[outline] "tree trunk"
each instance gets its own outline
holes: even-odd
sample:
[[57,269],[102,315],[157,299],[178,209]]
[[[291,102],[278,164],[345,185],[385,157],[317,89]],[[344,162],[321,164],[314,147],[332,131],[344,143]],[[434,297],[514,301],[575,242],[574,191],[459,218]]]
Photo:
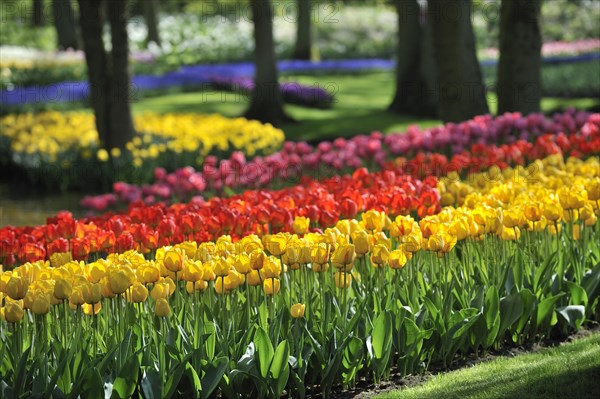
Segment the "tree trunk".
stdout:
[[153,42],[160,46],[161,43],[158,29],[158,25],[157,16],[159,9],[159,5],[157,0],[142,0],[142,5],[144,14],[144,18],[147,26],[148,31],[147,38],[147,43]]
[[475,40],[471,20],[471,0],[429,0],[429,14],[431,23],[438,84],[438,115],[444,122],[457,122],[469,119],[477,115],[488,113],[488,109],[480,66],[476,55]]
[[436,117],[435,88],[435,67],[433,59],[433,51],[428,23],[421,22],[422,12],[417,0],[395,0],[398,18],[397,64],[396,69],[396,92],[393,100],[388,109],[393,112],[403,114],[408,114],[426,117]]
[[540,111],[540,104],[542,95],[541,80],[541,54],[542,40],[540,30],[540,22],[541,0],[503,0],[501,5],[500,34],[500,55],[498,69],[497,87],[498,99],[498,114],[509,112],[519,112],[526,114]]
[[43,0],[33,0],[32,5],[33,10],[32,17],[32,24],[34,27],[38,27],[42,26],[44,22],[43,13]]
[[[94,110],[97,128],[102,147],[108,150],[116,147],[123,149],[126,143],[133,138],[134,130],[130,104],[131,87],[129,69],[128,38],[126,28],[127,18],[126,1],[107,1],[106,8],[103,0],[79,0],[80,20],[90,87],[91,102]],[[102,35],[105,10],[111,27],[112,51],[109,58],[104,46]]]
[[90,86],[90,96],[92,105],[94,110],[96,125],[102,147],[111,149],[105,145],[109,140],[109,110],[108,91],[109,77],[107,67],[107,56],[102,38],[103,22],[103,13],[104,9],[102,0],[79,0],[80,18],[80,23]]
[[297,0],[297,8],[298,12],[297,19],[297,34],[295,46],[292,56],[292,59],[305,60],[311,60],[312,40],[311,13],[311,0]]
[[58,44],[58,48],[62,50],[71,49],[77,50],[79,48],[77,35],[76,24],[74,15],[74,11],[71,4],[71,0],[52,0],[52,6],[54,22],[57,34]]
[[106,144],[108,148],[125,148],[125,144],[133,138],[134,132],[134,127],[130,104],[132,91],[130,71],[129,68],[129,52],[127,28],[127,2],[123,0],[115,1],[108,0],[108,18],[111,29],[111,39],[112,45],[111,60],[112,74],[109,87],[110,113],[110,132]]
[[292,120],[286,114],[283,108],[283,100],[278,83],[278,73],[274,48],[273,32],[272,27],[272,9],[270,0],[251,0],[251,4],[254,26],[255,54],[255,65],[256,69],[255,78],[255,88],[251,97],[251,103],[244,116],[250,119],[255,119],[267,123],[278,125],[282,122]]

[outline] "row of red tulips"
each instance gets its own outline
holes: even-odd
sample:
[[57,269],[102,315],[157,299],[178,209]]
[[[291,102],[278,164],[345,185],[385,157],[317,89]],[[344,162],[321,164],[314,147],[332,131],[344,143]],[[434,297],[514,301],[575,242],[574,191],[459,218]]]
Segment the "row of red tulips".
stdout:
[[201,200],[167,206],[163,204],[150,205],[132,204],[128,210],[120,214],[107,213],[100,216],[76,220],[69,212],[64,212],[53,218],[49,218],[46,225],[31,227],[6,227],[0,230],[0,263],[7,265],[48,258],[52,253],[72,251],[74,259],[87,259],[91,254],[118,252],[135,249],[145,252],[152,251],[158,247],[181,242],[189,239],[201,242],[215,239],[225,233],[237,238],[253,232],[261,235],[269,232],[292,231],[294,218],[299,215],[310,218],[313,227],[326,227],[334,225],[341,217],[350,218],[363,211],[370,209],[382,210],[391,215],[406,214],[414,212],[421,216],[430,215],[440,210],[440,199],[435,178],[420,180],[390,171],[370,173],[365,168],[358,170],[351,176],[336,177],[321,181],[306,178],[299,185],[279,190],[255,190],[227,198],[215,197],[207,201]]

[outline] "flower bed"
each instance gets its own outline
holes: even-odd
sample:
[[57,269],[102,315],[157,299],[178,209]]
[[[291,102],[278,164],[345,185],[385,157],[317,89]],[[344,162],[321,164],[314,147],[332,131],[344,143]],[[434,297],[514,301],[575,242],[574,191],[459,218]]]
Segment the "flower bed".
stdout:
[[[349,387],[364,378],[377,382],[389,376],[392,368],[403,375],[421,372],[431,363],[447,365],[473,352],[497,348],[509,341],[520,344],[578,330],[586,320],[598,320],[600,268],[597,263],[600,252],[600,161],[597,156],[584,160],[554,156],[534,162],[537,175],[522,174],[532,166],[507,169],[500,175],[492,170],[464,181],[448,175],[442,193],[453,183],[470,187],[471,195],[417,222],[407,215],[394,218],[372,209],[355,219],[336,221],[335,227],[320,231],[311,226],[310,218],[296,217],[290,233],[251,235],[239,240],[226,235],[207,243],[184,242],[145,254],[132,251],[85,263],[72,261],[69,254],[56,253],[46,262],[27,263],[0,276],[1,323],[6,335],[6,359],[0,366],[4,382],[25,395],[35,388],[77,395],[102,391],[107,381],[118,395],[129,396],[138,388],[149,395],[168,396],[176,390],[186,396],[217,394],[236,399],[242,386],[246,397],[305,397],[307,387],[316,386],[327,398],[335,387]],[[72,235],[68,227],[60,235]]]
[[[228,188],[240,189],[281,184],[297,181],[301,176],[326,177],[333,173],[350,172],[365,165],[374,168],[380,168],[389,160],[400,155],[407,160],[415,159],[407,165],[412,167],[416,176],[425,177],[426,171],[419,164],[428,151],[444,152],[454,154],[450,162],[441,154],[436,154],[433,158],[441,167],[450,164],[465,168],[474,161],[473,157],[507,163],[518,161],[518,157],[522,155],[521,162],[534,159],[530,154],[540,156],[553,153],[549,147],[550,138],[539,139],[539,153],[533,154],[530,146],[523,141],[533,141],[547,133],[566,133],[557,137],[559,144],[571,140],[578,151],[589,153],[598,150],[597,127],[600,123],[599,116],[572,110],[549,119],[540,114],[532,114],[524,118],[519,114],[507,114],[494,118],[488,115],[458,124],[450,124],[425,130],[412,126],[404,133],[385,135],[375,132],[368,136],[364,135],[356,136],[351,139],[338,139],[333,142],[323,142],[315,147],[305,143],[286,142],[281,150],[267,157],[258,157],[248,160],[240,154],[234,154],[228,159],[207,158],[201,170],[186,168],[168,174],[162,169],[155,170],[155,180],[153,184],[138,186],[120,183],[115,184],[113,194],[84,198],[81,205],[101,211],[118,202],[128,203],[140,200],[151,203],[157,200],[170,201],[184,201],[201,194],[206,190],[219,193]],[[200,191],[189,183],[193,181],[203,180],[205,184]],[[462,153],[475,143],[472,154]],[[509,146],[497,146],[493,143],[508,142]],[[588,127],[582,132],[583,126],[589,122]],[[490,165],[483,162],[483,167]]]
[[[26,114],[6,116],[0,120],[0,154],[5,153],[5,164],[22,171],[31,183],[49,187],[69,187],[84,184],[97,185],[99,180],[119,180],[121,175],[130,181],[148,181],[152,176],[153,167],[161,166],[172,170],[186,165],[201,165],[207,155],[227,156],[236,150],[251,156],[269,154],[279,149],[284,137],[283,132],[269,125],[241,118],[229,119],[219,115],[169,114],[164,115],[146,114],[135,117],[135,126],[140,133],[128,144],[126,153],[116,150],[111,151],[112,159],[104,149],[98,149],[98,135],[95,129],[94,116],[88,113],[67,113],[47,112],[38,114]],[[71,176],[67,171],[77,172],[77,176]],[[51,172],[56,169],[60,172],[53,176]]]
[[214,197],[207,201],[198,199],[187,204],[177,204],[167,207],[161,204],[150,206],[135,203],[124,213],[115,215],[111,213],[80,220],[75,219],[68,213],[63,213],[54,218],[49,218],[46,225],[31,227],[7,227],[0,229],[0,262],[10,266],[19,263],[49,258],[53,253],[70,251],[75,259],[86,259],[108,253],[137,249],[145,252],[154,250],[159,246],[177,244],[189,239],[205,242],[226,233],[238,238],[252,232],[262,233],[269,232],[292,231],[294,218],[298,216],[309,216],[314,223],[324,227],[332,226],[342,217],[352,217],[366,209],[380,209],[392,215],[413,213],[422,216],[439,211],[439,195],[436,188],[437,180],[432,178],[422,181],[389,171],[369,173],[363,168],[350,176],[336,177],[322,181],[306,179],[299,185],[279,190],[255,190],[227,198]]
[[[288,103],[304,106],[324,109],[329,108],[335,100],[333,95],[329,93],[323,88],[316,86],[307,86],[294,82],[282,82],[279,86],[284,101]],[[210,78],[211,83],[216,89],[228,91],[249,96],[257,89],[253,78],[233,77],[215,77]],[[263,95],[269,95],[269,91],[273,88],[262,88]]]

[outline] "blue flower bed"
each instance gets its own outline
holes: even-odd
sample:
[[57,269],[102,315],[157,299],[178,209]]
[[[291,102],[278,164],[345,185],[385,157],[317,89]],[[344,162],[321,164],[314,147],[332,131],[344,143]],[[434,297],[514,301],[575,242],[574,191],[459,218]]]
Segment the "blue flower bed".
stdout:
[[[236,63],[188,66],[162,75],[140,75],[133,77],[131,90],[127,94],[134,97],[138,92],[153,90],[159,90],[177,87],[189,87],[212,88],[212,79],[216,76],[224,78],[254,77],[254,64],[250,62]],[[26,87],[0,91],[0,105],[13,106],[51,102],[70,102],[83,101],[89,97],[89,87],[86,81],[68,81],[50,85]],[[356,59],[354,60],[329,60],[318,62],[291,60],[285,60],[278,63],[279,71],[283,73],[301,73],[305,74],[328,73],[352,73],[371,70],[392,70],[395,64],[394,60],[376,59]],[[588,62],[600,59],[600,53],[593,53],[567,57],[548,57],[543,60],[544,64],[571,64]],[[493,66],[497,64],[497,60],[484,60],[481,66]]]
[[[279,84],[279,88],[285,102],[299,105],[309,107],[325,109],[330,108],[335,99],[325,88],[317,86],[309,86],[294,82],[284,82]],[[230,77],[216,76],[211,78],[211,83],[214,88],[221,90],[239,93],[249,96],[257,89],[254,80],[248,77]],[[258,87],[259,94],[268,94],[273,89],[270,87]]]

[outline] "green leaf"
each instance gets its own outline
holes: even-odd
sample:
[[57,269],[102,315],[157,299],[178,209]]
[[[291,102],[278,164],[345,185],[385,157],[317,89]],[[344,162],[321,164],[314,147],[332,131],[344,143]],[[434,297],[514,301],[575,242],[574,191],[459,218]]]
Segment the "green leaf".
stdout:
[[287,340],[283,340],[278,346],[275,351],[269,370],[270,377],[275,381],[274,388],[275,397],[280,397],[287,383],[289,376],[289,366],[288,362],[289,354],[289,346]]
[[208,398],[212,393],[222,379],[227,367],[228,359],[225,357],[219,357],[209,364],[201,380],[201,385],[202,389],[200,397],[203,398]]
[[137,355],[132,355],[127,359],[119,372],[114,382],[113,387],[112,398],[125,399],[130,398],[133,394],[137,385],[140,366],[139,360]]
[[585,319],[585,307],[580,305],[569,305],[571,306],[566,306],[555,309],[561,317],[562,316],[569,325],[575,329],[578,330]]
[[363,364],[364,350],[363,342],[360,338],[356,337],[352,337],[344,350],[344,354],[342,362],[343,370],[342,374],[343,378],[343,383],[347,384],[354,380],[356,374],[360,368],[359,366]]
[[258,356],[259,366],[260,371],[263,378],[267,378],[269,370],[270,365],[273,357],[274,351],[271,341],[267,333],[263,328],[259,328],[256,332],[254,340],[256,352]]
[[170,398],[173,397],[178,386],[185,371],[187,363],[187,360],[183,360],[185,361],[180,362],[175,366],[173,370],[171,370],[168,376],[167,381],[164,388],[164,397]]
[[161,376],[160,372],[153,368],[148,368],[141,382],[141,386],[145,399],[162,399],[162,392],[163,384],[161,380]]
[[523,303],[520,294],[517,292],[513,292],[513,293],[505,297],[500,300],[500,323],[499,336],[505,333],[509,327],[519,319],[523,313]]
[[587,306],[588,302],[588,297],[586,291],[580,286],[575,283],[571,282],[566,282],[567,287],[569,288],[570,296],[571,296],[570,300],[570,304],[574,305],[578,305]]
[[558,300],[565,295],[565,293],[561,293],[554,296],[545,299],[538,304],[536,319],[536,326],[540,327],[550,318],[554,310],[555,305]]
[[581,285],[585,290],[588,298],[592,298],[594,293],[596,289],[600,283],[600,262],[592,269],[586,272],[581,281]]
[[485,299],[484,314],[485,320],[485,324],[487,328],[485,341],[484,343],[486,347],[491,346],[495,341],[500,329],[500,307],[498,291],[495,286],[490,286],[486,292]]
[[522,301],[523,312],[518,321],[516,327],[513,332],[521,333],[526,325],[530,321],[538,301],[537,297],[533,293],[530,289],[524,289],[520,292],[520,296]]
[[14,383],[15,395],[20,396],[21,389],[25,386],[24,381],[25,376],[26,372],[27,361],[29,354],[31,350],[31,346],[22,353],[17,366],[17,370],[14,370],[15,376]]
[[91,368],[84,373],[82,387],[80,392],[71,392],[71,395],[75,397],[81,396],[90,399],[104,399],[104,385],[99,370],[96,368]]
[[392,336],[392,321],[389,312],[384,312],[379,315],[375,321],[372,334],[372,339],[373,357],[376,359],[382,359],[386,356],[389,356],[389,352],[391,348]]
[[202,389],[201,381],[197,373],[192,365],[187,361],[185,368],[185,374],[193,389],[193,397],[196,398],[200,397]]

